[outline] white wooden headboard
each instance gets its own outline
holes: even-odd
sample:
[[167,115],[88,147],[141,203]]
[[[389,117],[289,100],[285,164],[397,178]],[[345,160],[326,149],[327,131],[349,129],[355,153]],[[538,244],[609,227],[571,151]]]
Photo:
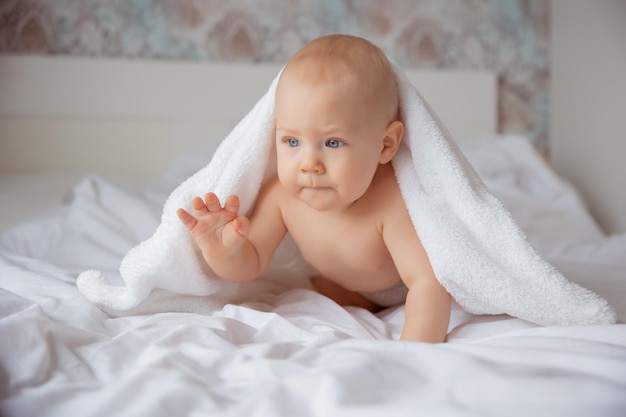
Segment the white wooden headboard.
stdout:
[[[94,173],[116,179],[138,179],[160,175],[176,156],[205,141],[220,141],[263,95],[280,69],[280,65],[258,65],[70,58],[66,57],[1,55],[0,60],[0,175],[48,172]],[[494,74],[483,72],[433,71],[409,71],[407,75],[460,143],[496,133],[497,115],[497,82]]]

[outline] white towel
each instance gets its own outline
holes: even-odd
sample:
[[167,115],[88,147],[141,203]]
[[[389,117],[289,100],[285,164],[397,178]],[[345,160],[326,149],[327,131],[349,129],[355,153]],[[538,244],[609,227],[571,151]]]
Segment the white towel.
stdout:
[[[429,257],[438,280],[464,309],[474,314],[509,314],[540,325],[566,325],[615,323],[615,313],[609,304],[595,293],[567,280],[532,248],[522,231],[501,204],[486,188],[439,120],[401,71],[394,67],[399,92],[400,117],[405,126],[403,142],[392,162],[400,188],[415,228]],[[179,206],[189,209],[192,198],[213,190],[221,200],[232,193],[240,196],[242,213],[250,213],[262,183],[276,172],[274,153],[274,98],[277,76],[266,94],[223,141],[208,164],[177,187],[165,203],[161,222],[153,235],[131,250],[122,261],[120,270],[125,286],[111,286],[99,271],[90,270],[79,275],[77,282],[78,288],[88,299],[113,315],[161,311],[190,311],[209,312],[228,302],[236,303],[251,300],[262,291],[269,291],[272,279],[290,277],[300,283],[308,271],[292,241],[284,241],[263,279],[243,284],[230,283],[216,277],[205,264],[194,242],[175,214]]]

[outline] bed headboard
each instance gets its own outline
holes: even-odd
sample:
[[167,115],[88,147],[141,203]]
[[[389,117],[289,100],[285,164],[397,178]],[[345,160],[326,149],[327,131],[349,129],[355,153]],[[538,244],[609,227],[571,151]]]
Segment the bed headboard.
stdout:
[[[138,179],[160,175],[177,155],[206,141],[220,141],[251,108],[267,89],[281,65],[265,65],[98,59],[44,56],[21,56],[1,55],[0,63],[0,175],[49,172],[95,173],[109,178]],[[497,84],[495,75],[487,72],[425,71],[408,70],[407,75],[444,122],[457,141],[462,143],[473,138],[495,134],[497,121]]]

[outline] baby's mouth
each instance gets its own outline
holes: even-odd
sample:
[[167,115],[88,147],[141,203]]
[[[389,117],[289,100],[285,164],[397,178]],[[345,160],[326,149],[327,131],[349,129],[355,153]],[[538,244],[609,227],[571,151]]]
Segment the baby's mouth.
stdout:
[[306,185],[301,187],[303,188],[303,189],[316,191],[319,190],[328,190],[332,188],[332,187],[316,185]]

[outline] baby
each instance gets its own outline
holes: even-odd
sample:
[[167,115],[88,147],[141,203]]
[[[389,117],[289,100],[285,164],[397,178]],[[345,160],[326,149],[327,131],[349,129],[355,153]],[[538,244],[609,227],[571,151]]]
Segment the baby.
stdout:
[[403,125],[398,119],[398,95],[392,68],[382,51],[365,39],[344,35],[330,35],[313,40],[291,58],[282,72],[276,90],[275,103],[277,175],[262,187],[250,218],[238,214],[240,204],[237,196],[230,195],[222,205],[213,192],[192,200],[195,216],[181,208],[176,214],[192,235],[211,269],[223,279],[239,282],[254,280],[264,271],[287,232],[291,234],[303,256],[321,275],[312,279],[314,287],[340,304],[358,306],[372,310],[406,302],[402,340],[441,342],[445,340],[450,317],[451,297],[438,281],[411,221],[390,163],[402,141]]

